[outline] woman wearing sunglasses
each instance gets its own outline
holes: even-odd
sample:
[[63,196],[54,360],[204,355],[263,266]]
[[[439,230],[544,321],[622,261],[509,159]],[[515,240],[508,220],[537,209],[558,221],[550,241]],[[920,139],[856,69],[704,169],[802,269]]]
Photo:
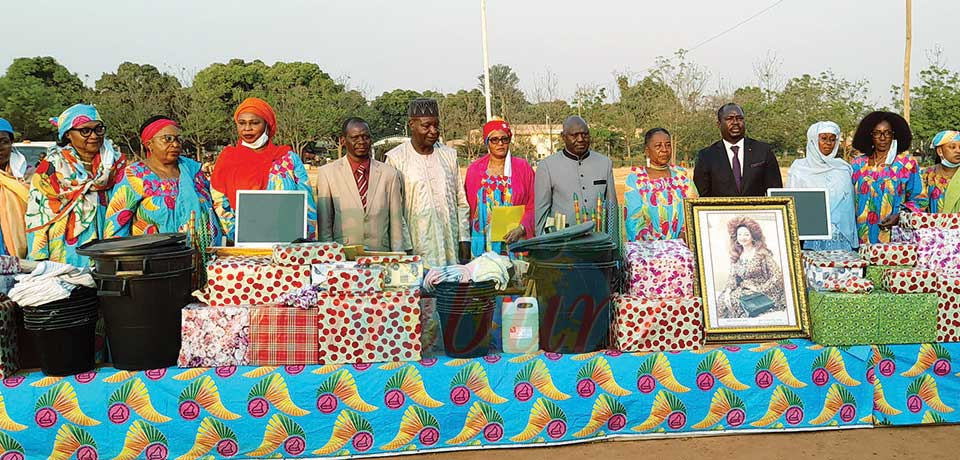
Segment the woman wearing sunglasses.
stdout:
[[[489,153],[470,164],[465,175],[465,191],[470,208],[471,242],[472,255],[476,257],[487,251],[502,252],[505,248],[504,243],[508,244],[533,236],[534,194],[534,171],[525,160],[512,157],[510,150],[512,132],[508,123],[502,120],[494,119],[485,124],[483,128],[484,141]],[[517,225],[507,232],[502,241],[491,241],[490,237],[492,209],[499,206],[525,206],[522,219]]]
[[89,258],[76,254],[76,248],[90,241],[104,237],[106,211],[113,187],[122,178],[126,158],[105,138],[106,128],[96,109],[92,105],[78,104],[67,109],[55,120],[50,121],[58,127],[58,150],[50,154],[38,166],[30,187],[25,221],[27,234],[28,258],[34,260],[49,260],[81,267],[90,266]]
[[853,172],[852,177],[855,199],[857,228],[860,244],[887,243],[891,241],[891,228],[898,225],[901,212],[922,212],[926,202],[918,162],[908,154],[913,136],[906,120],[899,115],[891,112],[877,111],[869,114],[858,125],[852,143],[853,147],[862,154],[851,162]]
[[181,130],[176,121],[164,116],[153,116],[140,126],[140,137],[147,153],[146,159],[127,166],[122,179],[113,189],[113,196],[108,206],[105,237],[123,236],[177,232],[186,234],[191,245],[202,254],[208,246],[221,244],[223,235],[220,224],[214,209],[208,181],[202,172],[200,162],[181,156],[183,144]]

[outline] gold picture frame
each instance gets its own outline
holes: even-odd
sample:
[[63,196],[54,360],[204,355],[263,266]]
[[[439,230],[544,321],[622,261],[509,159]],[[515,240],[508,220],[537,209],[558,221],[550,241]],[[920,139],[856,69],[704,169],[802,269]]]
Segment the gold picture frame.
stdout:
[[810,337],[810,324],[795,206],[793,198],[736,197],[690,199],[685,201],[686,233],[688,243],[694,254],[695,292],[703,301],[705,343],[755,342]]

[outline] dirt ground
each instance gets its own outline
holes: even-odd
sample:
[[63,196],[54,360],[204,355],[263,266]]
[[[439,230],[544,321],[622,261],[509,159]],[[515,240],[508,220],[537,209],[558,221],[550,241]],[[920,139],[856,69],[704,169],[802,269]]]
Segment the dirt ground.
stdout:
[[614,460],[652,459],[661,460],[723,460],[727,459],[770,460],[814,459],[819,460],[884,460],[888,459],[919,460],[955,460],[960,458],[960,425],[951,426],[905,427],[790,433],[762,434],[632,441],[610,441],[555,447],[512,449],[494,449],[419,455],[410,458],[418,460],[518,460],[544,459],[555,460],[582,460],[591,459]]

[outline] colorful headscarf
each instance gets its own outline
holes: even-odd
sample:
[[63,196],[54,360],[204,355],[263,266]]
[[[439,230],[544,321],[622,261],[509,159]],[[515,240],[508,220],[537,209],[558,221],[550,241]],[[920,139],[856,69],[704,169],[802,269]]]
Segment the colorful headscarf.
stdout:
[[52,119],[50,120],[58,129],[58,139],[62,139],[69,130],[91,121],[102,121],[98,112],[94,106],[85,104],[75,104],[64,111],[56,120]]
[[14,131],[12,126],[10,122],[4,118],[0,118],[0,132],[6,132],[10,133],[11,140],[13,139]]
[[170,126],[175,126],[179,128],[179,126],[176,121],[166,118],[162,118],[153,122],[146,126],[141,134],[141,142],[144,146],[160,131],[164,128]]
[[270,105],[265,101],[259,98],[251,97],[246,99],[239,105],[234,114],[234,121],[238,122],[240,115],[244,113],[251,113],[265,120],[268,127],[267,132],[269,138],[273,139],[277,128],[276,114]]
[[952,130],[945,130],[938,133],[934,136],[930,148],[936,148],[945,144],[953,142],[960,142],[960,132]]
[[486,123],[483,127],[483,139],[485,144],[490,134],[494,131],[500,130],[505,132],[508,136],[512,137],[512,132],[509,124],[505,121],[501,119],[492,119]]

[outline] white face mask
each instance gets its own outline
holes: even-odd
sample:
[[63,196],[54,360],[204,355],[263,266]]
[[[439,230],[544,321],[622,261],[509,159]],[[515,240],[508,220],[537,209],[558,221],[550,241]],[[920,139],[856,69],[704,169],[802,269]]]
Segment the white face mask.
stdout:
[[253,143],[248,143],[241,140],[241,144],[246,147],[256,150],[264,146],[268,142],[269,138],[267,134],[267,130],[264,130],[263,134]]
[[948,160],[944,158],[941,158],[941,163],[943,166],[948,168],[953,169],[960,167],[960,163],[953,163]]

